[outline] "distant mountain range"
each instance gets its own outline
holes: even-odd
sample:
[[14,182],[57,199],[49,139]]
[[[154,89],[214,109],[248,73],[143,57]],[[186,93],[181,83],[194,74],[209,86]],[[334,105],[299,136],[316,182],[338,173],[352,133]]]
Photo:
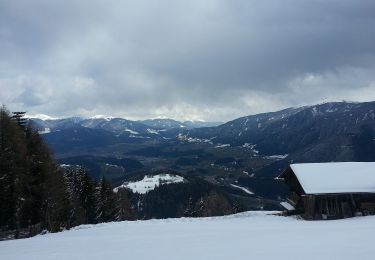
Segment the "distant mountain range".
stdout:
[[[358,103],[334,102],[317,105],[286,109],[275,112],[265,113],[243,117],[223,124],[212,122],[181,122],[170,119],[154,119],[139,121],[133,121],[120,118],[93,118],[87,119],[76,117],[50,120],[31,119],[34,126],[45,134],[54,148],[69,147],[84,145],[90,146],[105,145],[117,143],[138,143],[152,140],[165,141],[178,139],[182,142],[199,143],[205,142],[213,145],[236,146],[249,146],[262,155],[276,155],[293,154],[296,159],[306,161],[319,159],[324,160],[346,160],[353,159],[354,149],[353,137],[365,134],[371,135],[375,125],[375,102]],[[372,144],[373,140],[367,140]]]
[[223,124],[223,122],[215,122],[195,121],[186,121],[182,122],[171,119],[150,119],[141,121],[144,124],[157,129],[167,129],[167,130],[175,128],[183,128],[190,129],[206,127],[214,127]]
[[96,147],[103,147],[123,143],[143,143],[153,141],[161,142],[174,139],[180,134],[192,129],[199,127],[217,126],[222,122],[213,122],[191,121],[180,122],[172,119],[151,119],[140,121],[134,121],[121,118],[101,117],[88,118],[74,117],[59,119],[52,119],[45,116],[41,118],[31,118],[29,119],[34,128],[38,130],[40,134],[43,134],[46,140],[57,155],[71,151],[76,151],[91,155],[91,153],[86,151]]
[[[30,119],[34,126],[40,130],[46,140],[62,163],[76,161],[76,156],[92,156],[89,164],[103,162],[95,166],[96,175],[100,175],[99,169],[107,168],[103,158],[112,158],[107,163],[111,164],[115,157],[133,159],[132,164],[139,162],[139,167],[130,169],[149,171],[157,169],[170,169],[187,174],[200,176],[211,182],[222,185],[239,184],[253,192],[271,197],[281,193],[273,178],[291,162],[369,161],[375,161],[375,102],[356,103],[332,102],[317,105],[286,109],[279,111],[242,117],[226,123],[179,122],[171,119],[161,119],[134,121],[118,118],[94,118],[88,119],[78,118],[56,119]],[[116,179],[124,178],[124,175],[118,175]]]
[[190,129],[206,127],[213,127],[224,123],[222,122],[189,121],[182,122],[171,119],[151,119],[134,121],[121,118],[97,116],[91,118],[73,117],[59,119],[55,119],[45,115],[40,115],[37,117],[31,117],[29,118],[33,123],[35,127],[42,131],[46,128],[57,130],[79,126],[97,129],[102,129],[114,132],[118,132],[124,130],[129,130],[136,132],[150,133],[146,129],[157,130],[168,130],[177,128]]

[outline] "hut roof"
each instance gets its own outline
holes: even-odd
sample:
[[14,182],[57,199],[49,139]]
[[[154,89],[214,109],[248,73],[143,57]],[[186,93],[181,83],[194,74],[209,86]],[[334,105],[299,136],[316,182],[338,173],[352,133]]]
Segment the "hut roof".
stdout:
[[375,162],[341,162],[337,163],[313,163],[291,164],[289,168],[280,175],[279,178],[283,179],[287,177],[290,172],[292,171],[298,180],[306,194],[323,194],[346,193],[375,193]]

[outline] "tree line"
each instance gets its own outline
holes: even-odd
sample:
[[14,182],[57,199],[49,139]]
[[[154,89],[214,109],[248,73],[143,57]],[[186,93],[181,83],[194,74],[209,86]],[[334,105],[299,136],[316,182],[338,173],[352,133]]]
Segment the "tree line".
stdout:
[[102,222],[126,220],[135,218],[129,201],[127,191],[122,190],[114,194],[111,184],[104,178],[99,181],[93,180],[85,169],[79,166],[64,170],[54,163],[51,153],[36,130],[26,124],[22,118],[22,113],[16,113],[12,117],[4,106],[0,110],[0,232],[5,233],[9,237],[23,237],[39,233],[43,230],[54,232],[82,224],[92,224]]
[[138,216],[146,219],[151,218],[163,218],[186,217],[198,217],[221,216],[236,213],[244,210],[242,206],[237,203],[218,187],[206,181],[196,177],[185,176],[186,182],[180,183],[176,183],[172,185],[162,185],[155,189],[141,196],[137,196],[135,201],[132,193],[130,197],[133,203],[137,202],[137,212]]

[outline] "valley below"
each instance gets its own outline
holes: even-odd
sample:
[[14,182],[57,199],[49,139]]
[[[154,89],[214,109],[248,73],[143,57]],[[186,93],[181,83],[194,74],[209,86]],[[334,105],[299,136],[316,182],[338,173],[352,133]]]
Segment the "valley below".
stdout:
[[163,172],[190,178],[199,178],[218,188],[243,210],[255,210],[264,209],[281,210],[279,203],[289,192],[283,183],[274,179],[291,163],[346,161],[375,161],[375,137],[374,132],[375,102],[359,103],[334,102],[310,106],[286,109],[279,111],[243,117],[223,124],[218,123],[180,122],[169,119],[161,119],[134,121],[118,118],[97,118],[31,119],[32,124],[42,135],[53,151],[58,163],[64,168],[74,167],[78,165],[85,167],[93,178],[98,179],[104,177],[112,182],[113,187],[118,187],[124,183],[141,180],[145,175],[155,175]]

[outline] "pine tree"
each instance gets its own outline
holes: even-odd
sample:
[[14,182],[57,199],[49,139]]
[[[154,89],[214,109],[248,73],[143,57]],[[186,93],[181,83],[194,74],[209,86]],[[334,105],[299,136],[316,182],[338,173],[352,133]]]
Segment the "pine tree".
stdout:
[[11,118],[16,121],[19,126],[23,128],[25,128],[27,125],[27,121],[25,117],[24,117],[26,113],[27,112],[14,112],[11,114],[13,114]]
[[69,204],[69,212],[67,222],[67,226],[68,228],[74,225],[74,223],[77,223],[76,218],[77,220],[77,210],[79,203],[78,196],[77,198],[76,191],[76,177],[75,170],[71,169],[66,169],[64,173],[64,177],[66,190],[66,194]]
[[186,217],[194,217],[195,213],[194,205],[192,196],[190,196],[185,210],[184,211],[183,216]]
[[95,188],[96,184],[95,183],[89,176],[86,170],[83,174],[82,191],[80,195],[80,200],[82,204],[82,206],[84,210],[85,219],[85,223],[91,224],[96,223],[97,223],[96,214],[96,205],[95,192]]
[[45,216],[45,221],[47,225],[47,229],[51,231],[59,231],[63,229],[70,228],[69,220],[71,208],[68,191],[65,179],[62,172],[56,168],[57,174],[50,176],[47,180],[47,194]]
[[11,143],[16,137],[16,127],[12,123],[5,107],[0,108],[0,209],[1,207],[0,216],[0,228],[5,229],[11,229],[15,228],[16,221],[15,217],[16,207],[16,201],[15,184],[17,171],[16,164],[17,157],[16,154],[16,145]]
[[115,217],[114,221],[134,220],[135,218],[135,214],[133,209],[132,209],[130,201],[128,197],[127,191],[124,189],[119,189],[116,194],[116,202]]
[[96,223],[96,210],[95,187],[95,183],[91,179],[85,169],[81,167],[76,167],[75,169],[71,169],[67,170],[65,174],[66,188],[66,194],[70,201],[69,226],[74,226],[82,224],[89,224]]
[[115,207],[116,209],[115,203],[116,205],[115,196],[111,184],[103,177],[99,183],[96,194],[97,194],[97,204],[96,217],[99,223],[100,222],[106,222],[111,221],[115,219]]
[[27,170],[22,173],[20,177],[19,188],[20,199],[19,204],[19,223],[21,227],[26,227],[40,223],[46,224],[43,220],[46,203],[46,179],[47,175],[52,174],[51,158],[49,157],[49,153],[38,134],[30,128],[26,128],[25,132],[27,151]]

